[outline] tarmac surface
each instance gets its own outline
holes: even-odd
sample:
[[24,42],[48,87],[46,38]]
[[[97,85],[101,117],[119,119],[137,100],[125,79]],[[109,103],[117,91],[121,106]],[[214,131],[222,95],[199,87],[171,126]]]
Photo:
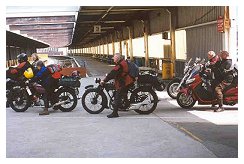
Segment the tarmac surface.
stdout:
[[[225,112],[214,113],[210,106],[201,106],[197,105],[191,109],[183,109],[178,106],[177,102],[169,97],[166,91],[156,93],[160,100],[156,109],[151,115],[140,115],[133,111],[123,112],[119,112],[120,118],[109,119],[105,116],[111,113],[110,109],[105,109],[102,113],[94,115],[88,113],[83,109],[80,99],[76,108],[71,112],[66,113],[50,109],[50,115],[46,116],[39,116],[38,113],[43,109],[39,108],[29,108],[26,112],[20,113],[16,113],[10,108],[6,108],[6,138],[7,158],[31,158],[35,157],[46,158],[72,157],[83,158],[100,158],[104,157],[109,158],[138,158],[142,157],[147,158],[215,158],[238,158],[238,106],[230,107],[226,107]],[[83,94],[85,85],[94,84],[94,77],[102,77],[113,68],[106,64],[88,57],[76,57],[78,62],[86,61],[89,77],[81,79],[80,95]]]

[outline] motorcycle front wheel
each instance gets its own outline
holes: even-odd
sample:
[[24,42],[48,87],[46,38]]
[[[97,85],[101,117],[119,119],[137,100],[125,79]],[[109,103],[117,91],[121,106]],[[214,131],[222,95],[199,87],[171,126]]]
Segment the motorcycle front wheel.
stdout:
[[174,99],[178,98],[177,97],[178,91],[176,90],[180,83],[180,79],[174,79],[171,81],[170,82],[167,86],[167,92],[170,97]]
[[193,95],[186,95],[185,93],[181,92],[179,92],[177,96],[177,103],[178,103],[180,107],[187,109],[190,109],[191,108],[195,105],[196,101],[192,96]]
[[27,92],[24,88],[18,87],[10,91],[9,95],[9,99],[8,102],[10,106],[14,111],[19,112],[25,112],[30,106],[30,98]]
[[96,88],[90,88],[86,90],[82,96],[82,105],[83,107],[88,113],[93,114],[98,114],[102,112],[105,108],[103,104],[104,104],[104,101],[106,101],[106,95],[102,92],[98,92],[98,89]]
[[130,102],[135,105],[146,101],[149,103],[143,104],[139,107],[139,109],[135,109],[135,113],[136,112],[140,114],[149,114],[153,112],[156,109],[158,101],[158,97],[157,95],[152,89],[140,87],[140,88],[135,89],[132,94],[130,98]]

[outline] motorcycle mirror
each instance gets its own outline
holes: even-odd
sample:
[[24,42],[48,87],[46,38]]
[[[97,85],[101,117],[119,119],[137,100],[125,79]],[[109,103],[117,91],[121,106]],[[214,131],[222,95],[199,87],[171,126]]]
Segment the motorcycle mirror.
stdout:
[[192,59],[191,57],[187,63],[185,63],[186,66],[189,65],[192,60]]
[[205,61],[205,59],[202,59],[201,63],[204,63]]
[[99,78],[95,78],[95,83],[100,83],[101,81],[101,79]]

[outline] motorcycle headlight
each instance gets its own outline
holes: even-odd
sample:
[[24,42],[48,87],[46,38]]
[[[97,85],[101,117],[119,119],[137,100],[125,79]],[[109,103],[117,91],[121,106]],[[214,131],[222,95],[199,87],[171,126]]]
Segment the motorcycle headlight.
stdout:
[[193,82],[194,80],[195,82],[195,78],[190,79],[186,80],[186,84],[189,84]]

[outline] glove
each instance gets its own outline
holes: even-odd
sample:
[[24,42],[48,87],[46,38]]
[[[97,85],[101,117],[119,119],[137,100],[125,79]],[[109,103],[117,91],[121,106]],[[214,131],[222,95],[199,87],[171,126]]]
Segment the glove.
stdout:
[[103,80],[101,80],[100,84],[102,87],[105,83]]
[[205,65],[205,67],[209,67],[210,66],[210,62],[208,61]]

